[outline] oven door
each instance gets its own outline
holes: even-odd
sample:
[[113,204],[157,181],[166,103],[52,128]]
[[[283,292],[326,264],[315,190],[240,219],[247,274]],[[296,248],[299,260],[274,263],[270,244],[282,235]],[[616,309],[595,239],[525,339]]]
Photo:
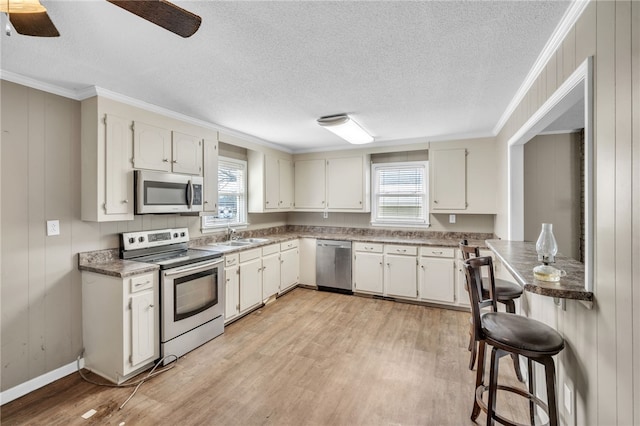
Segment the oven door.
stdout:
[[224,293],[221,287],[223,280],[223,259],[215,259],[172,269],[162,270],[161,275],[161,341],[166,342],[224,314]]

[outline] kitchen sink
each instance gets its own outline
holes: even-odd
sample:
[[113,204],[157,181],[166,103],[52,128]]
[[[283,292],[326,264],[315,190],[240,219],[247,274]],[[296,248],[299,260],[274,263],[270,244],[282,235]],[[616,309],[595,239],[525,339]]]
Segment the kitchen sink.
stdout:
[[237,240],[237,242],[253,244],[263,243],[269,241],[269,239],[267,238],[243,238],[245,239],[241,239]]
[[242,239],[236,240],[207,244],[219,251],[228,251],[242,247],[248,247],[252,245],[262,243],[270,240],[267,238],[246,238]]

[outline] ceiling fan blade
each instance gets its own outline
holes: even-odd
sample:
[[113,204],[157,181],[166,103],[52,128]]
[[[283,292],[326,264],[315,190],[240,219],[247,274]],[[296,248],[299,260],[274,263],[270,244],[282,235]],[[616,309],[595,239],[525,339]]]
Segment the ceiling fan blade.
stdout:
[[9,16],[10,21],[17,33],[24,35],[40,37],[56,37],[61,36],[46,12],[36,12],[34,13],[10,13]]
[[197,31],[201,23],[201,17],[164,0],[106,0],[138,16],[170,31],[185,38],[189,37]]

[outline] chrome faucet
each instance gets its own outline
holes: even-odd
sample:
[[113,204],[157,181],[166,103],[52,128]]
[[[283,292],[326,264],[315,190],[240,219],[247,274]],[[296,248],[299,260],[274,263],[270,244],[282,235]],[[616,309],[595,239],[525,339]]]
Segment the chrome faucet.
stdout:
[[230,241],[235,240],[238,238],[236,234],[236,229],[230,227],[229,223],[227,223],[227,241]]

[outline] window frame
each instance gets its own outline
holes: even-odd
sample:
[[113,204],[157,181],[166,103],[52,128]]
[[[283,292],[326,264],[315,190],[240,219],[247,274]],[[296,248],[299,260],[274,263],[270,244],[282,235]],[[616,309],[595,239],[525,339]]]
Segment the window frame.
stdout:
[[[372,226],[399,227],[408,228],[427,228],[430,226],[429,193],[429,161],[407,161],[405,162],[392,162],[372,163],[371,168],[371,220],[370,222]],[[378,171],[383,169],[406,168],[409,167],[422,168],[424,183],[424,192],[421,193],[423,205],[423,214],[421,218],[417,220],[387,219],[378,217],[380,191],[379,190],[379,175]],[[407,193],[404,195],[415,195],[415,193]],[[405,193],[394,193],[397,195],[402,195]]]
[[243,228],[248,226],[248,165],[247,161],[229,157],[220,156],[218,159],[218,171],[222,163],[232,164],[243,171],[243,193],[233,192],[224,192],[220,190],[220,183],[218,180],[218,197],[217,201],[218,209],[221,204],[220,197],[224,195],[233,195],[238,196],[238,194],[243,196],[242,210],[237,213],[237,220],[232,220],[224,218],[218,218],[217,215],[204,215],[201,219],[201,230],[204,232],[215,230],[219,230],[222,228],[227,228],[231,226],[235,228]]

